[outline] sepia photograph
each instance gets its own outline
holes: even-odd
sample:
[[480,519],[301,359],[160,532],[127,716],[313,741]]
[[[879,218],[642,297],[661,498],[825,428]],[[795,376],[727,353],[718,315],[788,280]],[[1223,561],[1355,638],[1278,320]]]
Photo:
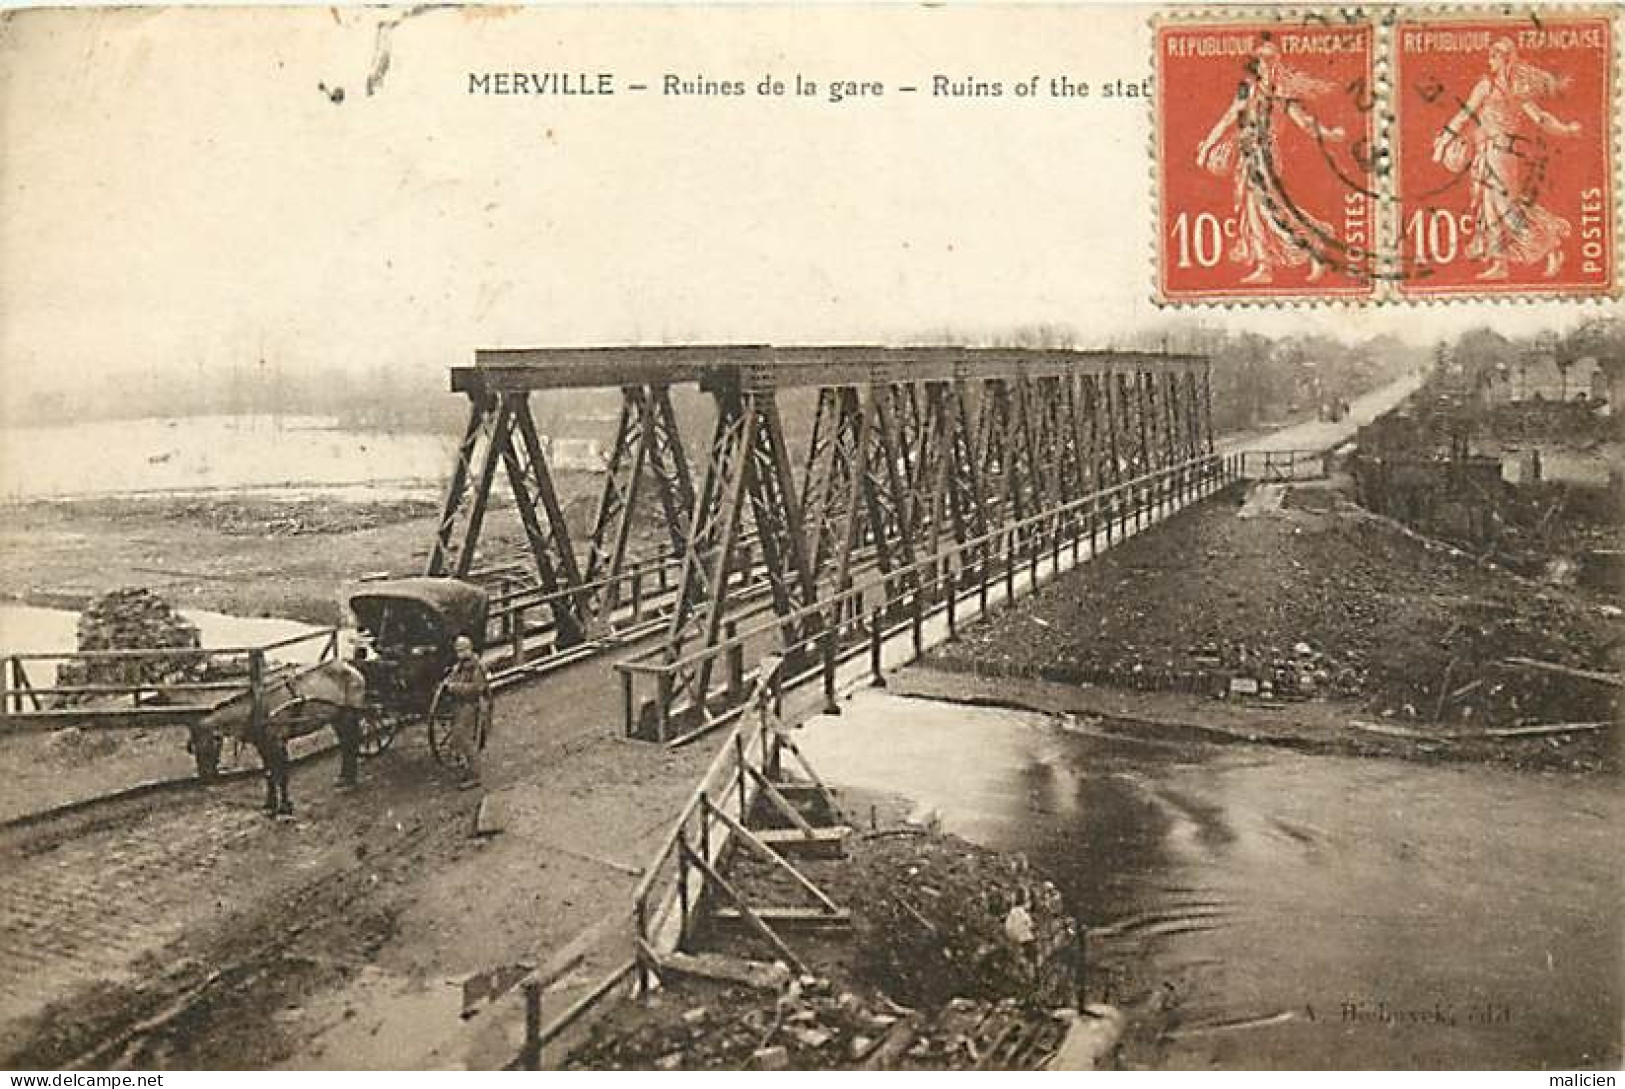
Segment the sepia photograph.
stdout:
[[1532,1086],[1611,1086],[1625,1061],[1625,321],[1620,264],[1621,12],[1612,6],[779,3],[0,7],[0,1062],[13,1086],[199,1086],[234,1072],[637,1072],[1136,1071],[1186,1080],[1239,1071],[1497,1072]]

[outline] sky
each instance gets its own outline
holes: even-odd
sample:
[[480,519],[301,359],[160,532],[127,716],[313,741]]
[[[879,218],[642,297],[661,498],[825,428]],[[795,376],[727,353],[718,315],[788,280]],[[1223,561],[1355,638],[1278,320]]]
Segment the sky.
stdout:
[[[904,343],[924,339],[982,341],[1018,326],[1068,326],[1081,346],[1105,346],[1172,315],[1151,304],[1152,176],[1150,103],[1098,94],[1105,82],[1137,83],[1151,72],[1146,8],[1128,7],[562,7],[473,11],[378,9],[120,9],[14,12],[0,24],[0,373],[12,394],[179,368],[202,377],[263,357],[300,371],[400,367],[419,372],[470,362],[475,347],[633,343]],[[1452,304],[1417,307],[1210,309],[1186,314],[1223,327],[1356,338],[1390,332],[1424,343],[1484,324],[1520,335],[1605,311],[1597,303]],[[512,70],[610,73],[615,83],[742,79],[747,96],[493,96],[468,93],[469,74]],[[843,102],[753,94],[762,77],[796,75],[883,81],[891,94]],[[1005,82],[998,101],[895,94],[897,84],[929,85],[934,75]],[[1007,88],[1032,74],[1088,79],[1098,90],[1085,100],[1013,98]]]

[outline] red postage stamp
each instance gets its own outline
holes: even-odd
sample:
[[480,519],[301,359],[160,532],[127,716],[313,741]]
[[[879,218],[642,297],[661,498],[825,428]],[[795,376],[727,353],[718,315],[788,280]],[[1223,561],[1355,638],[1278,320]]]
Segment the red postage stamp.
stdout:
[[1379,282],[1376,234],[1380,154],[1376,131],[1378,96],[1374,68],[1374,26],[1369,21],[1355,18],[1333,23],[1242,21],[1201,24],[1167,23],[1156,28],[1158,215],[1158,289],[1163,302],[1298,298],[1363,298],[1373,296]]
[[1610,22],[1604,17],[1565,17],[1555,12],[1516,18],[1439,19],[1402,17],[1396,28],[1394,53],[1395,137],[1398,238],[1392,278],[1400,295],[1412,297],[1458,294],[1609,294],[1615,287],[1616,267],[1611,123],[1614,63]]

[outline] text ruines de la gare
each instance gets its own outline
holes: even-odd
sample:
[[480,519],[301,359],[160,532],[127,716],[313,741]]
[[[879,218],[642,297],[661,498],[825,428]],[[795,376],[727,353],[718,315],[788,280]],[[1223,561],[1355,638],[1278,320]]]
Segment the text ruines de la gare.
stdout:
[[934,73],[917,82],[891,81],[868,78],[821,78],[797,72],[782,76],[770,72],[751,79],[665,73],[644,81],[625,79],[611,71],[523,70],[468,71],[466,89],[468,95],[603,98],[621,95],[649,95],[668,98],[785,98],[837,103],[894,96],[945,99],[1146,99],[1152,94],[1152,77],[1086,78],[1082,75],[1034,73],[1012,77],[987,77],[976,74],[953,75]]

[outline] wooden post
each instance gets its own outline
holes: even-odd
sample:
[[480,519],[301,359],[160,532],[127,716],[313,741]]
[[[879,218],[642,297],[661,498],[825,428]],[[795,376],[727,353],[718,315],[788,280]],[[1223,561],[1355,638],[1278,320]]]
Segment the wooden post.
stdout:
[[635,904],[635,923],[639,944],[639,952],[637,958],[637,974],[639,995],[646,996],[649,992],[649,969],[642,949],[649,941],[648,924],[647,895],[638,898]]
[[1007,609],[1015,601],[1015,572],[1016,568],[1015,543],[1015,532],[1011,530],[1005,534],[1004,542],[1005,558],[1005,571],[1006,604]]
[[1086,1000],[1088,969],[1087,947],[1088,927],[1080,920],[1075,938],[1076,949],[1075,987],[1077,1008],[1082,1009]]
[[726,654],[727,695],[730,706],[736,706],[744,697],[744,677],[745,669],[743,645],[737,641],[737,622],[730,620],[724,624],[724,639],[727,643]]
[[[688,879],[688,851],[684,849],[687,843],[686,831],[680,831],[679,836],[677,888],[680,911],[678,949],[686,948],[689,931],[689,925],[691,906]],[[705,821],[703,804],[701,810],[702,826]]]
[[[698,832],[699,849],[702,857],[710,859],[710,841],[708,813],[715,808],[709,801],[708,791],[701,791],[699,811],[701,817]],[[700,894],[703,898],[704,886],[702,877],[700,889]]]
[[883,609],[878,606],[871,611],[869,619],[869,647],[872,678],[871,683],[874,687],[886,687],[882,667]]
[[525,1037],[522,1066],[525,1070],[537,1071],[541,1070],[541,1039],[542,988],[539,980],[527,980],[523,986],[525,1006]]
[[946,590],[946,617],[948,632],[948,640],[953,642],[957,637],[957,622],[956,613],[957,609],[958,587],[957,578],[951,571]]
[[[673,698],[673,686],[672,673],[664,670],[657,675],[657,712],[656,716],[657,732],[657,740],[663,742],[667,740],[669,734],[671,705]],[[703,710],[704,692],[699,695]]]
[[923,635],[924,603],[921,589],[917,584],[911,595],[911,615],[910,619],[913,650],[916,660],[923,655]]
[[736,731],[733,738],[736,764],[737,786],[739,794],[740,816],[741,821],[748,824],[749,816],[747,785],[746,757],[742,734]]
[[625,735],[631,738],[635,733],[636,725],[635,714],[633,674],[628,670],[620,670],[623,708],[623,720]]
[[989,581],[988,558],[988,543],[984,540],[979,547],[979,553],[977,561],[977,574],[979,586],[978,592],[979,606],[979,618],[985,618],[988,611]]
[[518,665],[524,662],[524,646],[525,624],[523,606],[514,605],[509,607],[509,628],[510,648],[513,664]]
[[643,571],[640,567],[632,572],[631,579],[632,621],[636,623],[642,619],[643,611]]
[[[837,680],[837,637],[838,631],[837,612],[838,606],[832,606],[823,616],[823,630],[820,636],[822,655],[823,691],[825,702],[825,712],[829,714],[839,713],[839,705],[836,698]],[[782,683],[776,673],[773,681],[775,704],[782,698]]]

